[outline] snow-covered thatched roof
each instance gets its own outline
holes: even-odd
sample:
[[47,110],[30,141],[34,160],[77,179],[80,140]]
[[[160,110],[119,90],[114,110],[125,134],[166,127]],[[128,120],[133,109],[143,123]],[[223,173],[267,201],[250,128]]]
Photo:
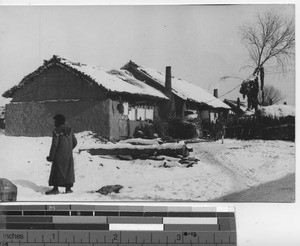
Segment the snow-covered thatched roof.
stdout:
[[261,107],[259,110],[263,116],[269,116],[267,117],[277,118],[291,116],[295,116],[295,107],[291,105],[287,105],[281,104],[279,105],[273,105]]
[[148,96],[160,99],[169,99],[162,92],[134,78],[128,71],[120,70],[108,70],[100,66],[94,66],[68,60],[64,58],[58,56],[54,56],[49,60],[44,62],[44,65],[40,67],[32,73],[23,78],[21,82],[4,93],[2,97],[13,97],[14,92],[19,89],[23,87],[26,83],[53,65],[57,65],[74,73],[79,76],[84,78],[90,82],[95,83],[107,91],[113,93],[128,94],[144,96]]
[[[221,108],[230,109],[230,107],[226,104],[211,94],[200,87],[180,78],[172,77],[172,89],[173,93],[184,100],[189,100],[215,108]],[[164,87],[165,85],[165,74],[150,68],[148,68],[138,65],[132,61],[131,61],[122,68],[126,69],[129,64],[133,65],[135,69],[152,80]]]
[[243,102],[240,102],[240,104],[238,108],[238,104],[237,100],[235,100],[225,99],[224,102],[225,103],[230,106],[233,111],[236,111],[240,113],[244,113],[247,109],[248,108],[244,105],[247,103]]

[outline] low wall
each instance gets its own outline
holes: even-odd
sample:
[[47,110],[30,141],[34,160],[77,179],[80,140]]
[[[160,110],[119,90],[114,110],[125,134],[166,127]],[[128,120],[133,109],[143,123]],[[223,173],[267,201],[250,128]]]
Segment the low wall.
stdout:
[[110,130],[108,100],[102,101],[85,101],[53,102],[33,102],[11,103],[6,105],[6,121],[5,134],[13,136],[29,136],[33,137],[44,136],[51,136],[54,128],[54,120],[52,119],[55,114],[63,114],[66,118],[66,124],[74,129],[74,132],[80,132],[89,130],[102,136],[102,137],[109,138]]

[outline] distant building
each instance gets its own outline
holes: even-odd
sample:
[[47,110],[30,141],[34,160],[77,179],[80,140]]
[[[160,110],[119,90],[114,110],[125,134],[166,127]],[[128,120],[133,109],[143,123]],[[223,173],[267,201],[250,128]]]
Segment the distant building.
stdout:
[[134,77],[159,90],[165,93],[168,97],[174,101],[173,114],[176,116],[184,116],[186,111],[190,109],[195,109],[199,111],[209,110],[220,111],[225,110],[229,110],[230,107],[214,96],[200,87],[182,79],[171,76],[171,67],[167,67],[165,74],[150,68],[146,68],[139,65],[131,61],[130,61],[121,68],[130,72]]
[[148,119],[153,119],[155,115],[159,114],[159,106],[169,100],[163,93],[136,79],[127,72],[123,70],[106,70],[98,66],[91,66],[67,60],[58,56],[54,56],[49,60],[45,61],[43,65],[36,70],[25,77],[21,82],[4,93],[2,97],[12,98],[12,102],[6,105],[6,125],[5,134],[17,136],[48,136],[52,134],[53,124],[53,116],[59,113],[65,115],[67,120],[67,124],[74,128],[75,132],[90,130],[110,140],[126,138],[132,136],[136,126]]
[[231,108],[229,114],[236,115],[236,116],[240,116],[244,115],[247,110],[247,107],[246,107],[244,102],[241,102],[239,98],[238,97],[236,101],[234,100],[225,99],[224,102],[225,103]]

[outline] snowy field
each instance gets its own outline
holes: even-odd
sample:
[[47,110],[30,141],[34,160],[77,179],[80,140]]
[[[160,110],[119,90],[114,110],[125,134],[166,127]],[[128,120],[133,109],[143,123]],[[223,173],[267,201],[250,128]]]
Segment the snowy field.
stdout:
[[[48,155],[51,143],[51,137],[30,138],[26,137],[10,137],[0,134],[0,177],[10,179],[18,188],[18,201],[114,201],[118,200],[125,201],[171,201],[206,201],[219,198],[232,193],[241,191],[271,181],[279,179],[295,172],[295,143],[283,141],[265,141],[261,140],[245,141],[225,139],[225,143],[218,142],[204,142],[187,144],[195,150],[190,154],[201,160],[197,164],[189,168],[178,163],[178,159],[172,158],[163,161],[147,160],[134,160],[126,161],[117,159],[112,156],[93,156],[85,151],[79,153],[79,149],[94,147],[100,144],[89,132],[77,133],[78,146],[74,149],[75,171],[76,180],[73,188],[74,194],[64,194],[64,189],[60,188],[61,194],[49,196],[44,195],[45,191],[49,190],[48,181],[51,165],[46,159]],[[95,192],[103,186],[121,184],[124,188],[117,194],[113,193],[106,196]]]

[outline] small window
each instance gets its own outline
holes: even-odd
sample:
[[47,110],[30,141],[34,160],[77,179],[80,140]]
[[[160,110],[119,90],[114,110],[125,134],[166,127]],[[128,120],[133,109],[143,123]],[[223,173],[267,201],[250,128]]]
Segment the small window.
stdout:
[[145,121],[145,108],[143,107],[138,107],[137,110],[137,120]]
[[212,111],[210,114],[210,119],[211,123],[215,123],[215,118],[216,120],[215,115]]
[[[128,110],[128,119],[133,121],[137,121],[141,120],[142,121],[149,120],[153,120],[154,118],[154,107],[152,106],[134,106],[130,107],[129,105]],[[124,106],[124,115],[126,111],[127,110],[125,104]]]
[[136,111],[135,107],[129,107],[128,114],[128,119],[134,121],[136,120]]
[[153,120],[154,116],[154,108],[152,107],[148,108],[146,110],[146,119],[151,120]]
[[123,103],[124,111],[123,115],[129,115],[129,106],[128,102],[125,102]]

